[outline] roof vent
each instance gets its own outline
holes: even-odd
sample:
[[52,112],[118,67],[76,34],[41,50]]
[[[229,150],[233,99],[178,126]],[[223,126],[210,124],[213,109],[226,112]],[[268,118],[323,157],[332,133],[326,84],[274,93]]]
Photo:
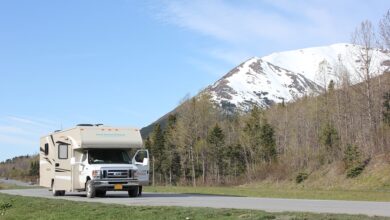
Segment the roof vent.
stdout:
[[77,126],[93,126],[93,124],[77,124]]

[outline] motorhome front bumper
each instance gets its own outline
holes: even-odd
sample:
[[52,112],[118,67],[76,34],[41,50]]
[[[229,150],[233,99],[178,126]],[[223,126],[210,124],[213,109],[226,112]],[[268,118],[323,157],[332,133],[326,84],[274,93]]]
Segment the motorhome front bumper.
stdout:
[[128,180],[130,179],[118,179],[114,180],[110,179],[109,180],[101,179],[95,179],[97,180],[92,180],[92,183],[96,189],[104,190],[108,191],[119,190],[126,191],[130,189],[131,187],[140,185],[139,181],[134,179]]

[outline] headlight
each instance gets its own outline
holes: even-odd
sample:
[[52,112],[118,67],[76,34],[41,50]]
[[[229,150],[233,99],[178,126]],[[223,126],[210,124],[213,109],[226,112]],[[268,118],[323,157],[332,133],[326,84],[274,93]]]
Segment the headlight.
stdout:
[[92,177],[97,178],[101,177],[100,176],[100,170],[93,170],[92,173]]

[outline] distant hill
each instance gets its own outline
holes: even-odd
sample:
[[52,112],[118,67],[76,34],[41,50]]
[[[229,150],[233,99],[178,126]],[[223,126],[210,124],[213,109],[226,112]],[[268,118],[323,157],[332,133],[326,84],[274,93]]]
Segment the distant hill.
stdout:
[[[0,162],[0,177],[15,179],[25,181],[31,182],[36,182],[39,177],[39,156],[37,155],[27,155],[23,156],[18,156],[11,159],[8,159],[2,162]],[[35,168],[33,167],[36,166]]]

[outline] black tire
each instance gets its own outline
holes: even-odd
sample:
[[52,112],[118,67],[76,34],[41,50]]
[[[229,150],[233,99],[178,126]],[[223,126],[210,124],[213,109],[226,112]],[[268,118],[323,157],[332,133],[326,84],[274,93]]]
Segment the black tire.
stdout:
[[53,196],[58,197],[56,196],[61,196],[61,191],[53,190],[52,191]]
[[135,187],[130,187],[130,190],[129,188],[128,193],[129,197],[137,197],[139,192],[139,187],[137,186],[133,186]]
[[54,180],[53,180],[51,185],[53,185],[51,187],[52,191],[52,195],[56,197],[59,196],[61,196],[62,191],[58,190],[55,189],[55,187]]
[[96,190],[96,197],[105,197],[106,195],[106,191],[104,190]]
[[94,185],[93,185],[91,180],[88,180],[86,184],[86,196],[89,198],[94,198],[96,195],[96,190]]

